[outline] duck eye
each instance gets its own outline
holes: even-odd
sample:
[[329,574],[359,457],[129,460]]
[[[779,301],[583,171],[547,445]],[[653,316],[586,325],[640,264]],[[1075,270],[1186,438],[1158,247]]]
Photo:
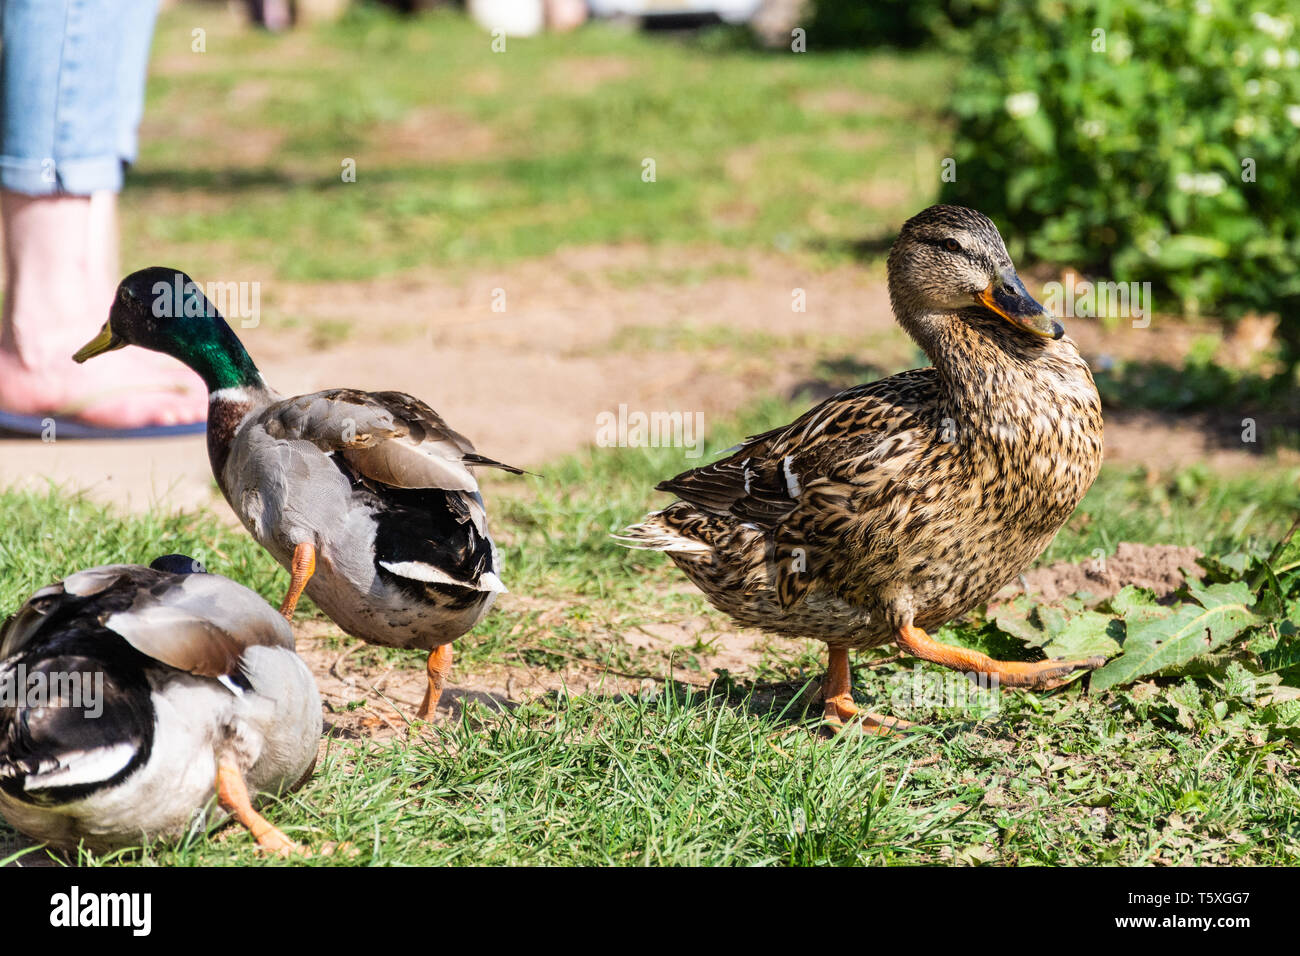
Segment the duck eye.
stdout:
[[962,247],[958,241],[952,238],[944,239],[943,245],[946,250],[950,252],[957,253],[962,251]]

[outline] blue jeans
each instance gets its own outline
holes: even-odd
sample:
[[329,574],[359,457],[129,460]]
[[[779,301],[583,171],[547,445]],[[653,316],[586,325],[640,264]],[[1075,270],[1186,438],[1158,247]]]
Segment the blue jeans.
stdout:
[[124,165],[136,159],[138,125],[142,115],[148,56],[158,0],[0,0],[0,188],[31,195],[65,194],[86,195],[102,190],[120,191]]

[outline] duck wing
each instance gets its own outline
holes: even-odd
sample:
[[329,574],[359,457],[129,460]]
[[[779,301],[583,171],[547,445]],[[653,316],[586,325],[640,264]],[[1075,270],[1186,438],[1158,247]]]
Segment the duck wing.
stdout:
[[376,482],[396,488],[435,488],[451,491],[478,491],[477,483],[469,467],[480,466],[496,467],[519,475],[522,470],[477,454],[470,440],[452,429],[429,405],[403,392],[367,392],[351,389],[332,389],[284,400],[274,405],[265,419],[266,430],[272,437],[309,440],[324,452],[338,452],[355,470]]
[[702,511],[738,519],[766,532],[778,600],[787,608],[804,595],[822,570],[844,548],[850,528],[863,526],[864,502],[883,501],[906,475],[924,447],[939,439],[938,422],[931,420],[938,393],[937,372],[927,367],[839,392],[788,425],[748,438],[719,461],[680,474],[659,484],[656,489],[670,492]]
[[[0,661],[0,681],[40,679],[58,705],[0,707],[0,788],[12,797],[35,805],[53,805],[79,799],[130,774],[148,758],[154,735],[154,711],[144,667],[146,659],[122,641],[106,634],[100,625],[77,621],[32,643],[12,657]],[[80,676],[80,683],[71,682],[71,675]]]
[[97,619],[99,611],[89,606],[95,599],[103,609],[125,606],[133,589],[153,582],[159,573],[138,565],[119,564],[92,568],[79,571],[63,580],[39,589],[0,627],[0,661],[11,657],[24,647],[48,624],[55,620],[70,623],[76,616]]
[[869,484],[878,482],[905,449],[918,445],[937,424],[920,417],[938,395],[934,368],[911,370],[884,380],[843,390],[812,409],[792,423],[749,438],[726,453],[726,457],[659,483],[656,490],[668,491],[706,511],[729,514],[766,529],[774,529],[806,499],[809,490],[824,481]]
[[103,616],[103,624],[150,658],[193,675],[215,678],[237,678],[244,672],[243,654],[253,646],[277,647],[293,651],[296,647],[291,627],[286,620],[254,592],[221,575],[206,573],[181,575],[163,574],[163,579],[136,591],[130,606]]
[[295,649],[290,625],[255,593],[227,578],[214,574],[171,574],[136,565],[111,565],[82,570],[35,593],[12,618],[0,636],[0,660],[14,655],[39,634],[81,625],[104,625],[151,659],[197,676],[233,678],[241,674],[241,658],[248,646],[263,645]]
[[[293,635],[288,623],[255,593],[222,576],[211,574],[174,574],[136,565],[111,565],[82,570],[36,592],[8,622],[0,635],[0,680],[14,680],[19,670],[29,679],[42,674],[51,693],[74,696],[50,707],[0,707],[0,789],[33,804],[53,804],[75,799],[122,779],[148,758],[153,738],[154,713],[148,672],[154,664],[217,680],[236,691],[250,687],[245,671],[245,653],[256,644],[293,650]],[[69,682],[69,675],[95,675],[95,719],[87,719],[91,699]]]
[[363,489],[375,500],[375,563],[382,571],[419,584],[476,590],[504,591],[495,571],[495,555],[487,531],[485,508],[473,470],[477,467],[494,467],[518,474],[523,471],[477,453],[469,439],[454,430],[428,404],[400,391],[367,392],[353,389],[332,389],[280,401],[263,413],[262,424],[270,438],[310,442],[330,456],[358,489]]

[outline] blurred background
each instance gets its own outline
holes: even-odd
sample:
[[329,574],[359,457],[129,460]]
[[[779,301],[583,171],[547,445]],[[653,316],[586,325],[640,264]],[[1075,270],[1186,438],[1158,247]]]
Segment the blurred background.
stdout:
[[[995,219],[1034,294],[1091,280],[1146,283],[1149,324],[1118,313],[1065,319],[1091,362],[1108,409],[1108,458],[1164,475],[1297,464],[1300,261],[1300,57],[1294,2],[965,0],[565,0],[170,2],[154,36],[140,158],[123,191],[123,268],[165,263],[205,281],[258,282],[260,323],[240,335],[282,391],[338,385],[404,388],[429,400],[490,453],[529,465],[591,444],[595,415],[622,403],[727,416],[760,396],[816,396],[923,361],[891,319],[882,261],[901,221],[935,200],[971,204]],[[41,458],[40,475],[75,481],[95,469],[71,447]],[[185,504],[211,495],[199,442],[187,461]],[[119,454],[122,497],[151,458],[100,446],[97,461]],[[31,478],[30,451],[10,456],[3,478]]]

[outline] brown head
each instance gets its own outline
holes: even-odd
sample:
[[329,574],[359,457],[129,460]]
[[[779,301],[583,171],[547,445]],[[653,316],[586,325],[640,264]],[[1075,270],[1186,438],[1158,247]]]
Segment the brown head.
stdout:
[[986,216],[970,208],[935,204],[908,220],[903,226],[888,258],[888,280],[892,306],[901,325],[929,353],[944,337],[945,326],[957,322],[977,326],[980,331],[995,337],[1012,336],[1029,342],[1061,339],[1064,329],[1051,313],[1027,292],[1016,271],[997,228]]

